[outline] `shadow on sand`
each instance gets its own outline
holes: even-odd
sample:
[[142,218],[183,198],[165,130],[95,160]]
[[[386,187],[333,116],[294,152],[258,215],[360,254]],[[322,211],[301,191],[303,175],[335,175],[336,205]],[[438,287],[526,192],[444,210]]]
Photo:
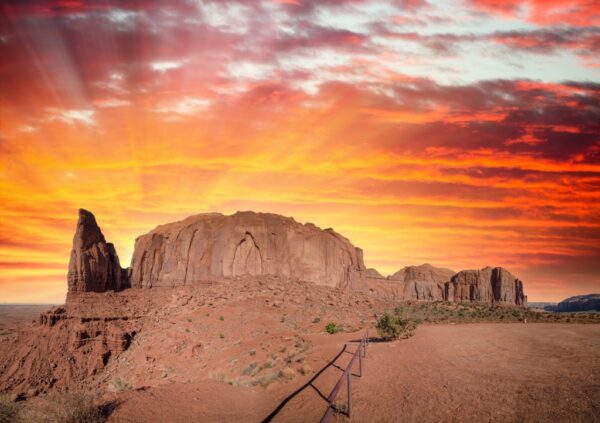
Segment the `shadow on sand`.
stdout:
[[[321,375],[324,371],[331,367],[334,367],[343,373],[346,369],[337,365],[336,361],[345,353],[354,355],[355,351],[347,351],[348,344],[359,344],[363,340],[358,340],[352,340],[345,344],[344,345],[340,352],[315,374],[312,378],[303,385],[286,397],[261,423],[269,423],[277,416],[290,401],[305,390],[306,388],[311,387],[323,400],[328,407],[329,405],[327,396],[320,391],[314,384],[314,383]],[[370,338],[368,342],[381,342],[382,340],[378,338]],[[352,373],[353,376],[361,376],[358,374]]]

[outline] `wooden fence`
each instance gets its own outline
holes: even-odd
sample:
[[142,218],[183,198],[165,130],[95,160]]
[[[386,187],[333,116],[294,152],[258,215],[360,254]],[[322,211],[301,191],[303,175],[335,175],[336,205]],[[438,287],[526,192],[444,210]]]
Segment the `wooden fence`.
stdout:
[[344,383],[344,379],[346,380],[348,401],[346,413],[349,418],[351,417],[352,401],[352,371],[355,360],[358,356],[359,369],[358,376],[362,377],[362,359],[366,357],[366,348],[369,342],[368,329],[362,339],[358,347],[340,378],[327,398],[327,401],[329,405],[327,410],[321,420],[321,423],[327,423],[335,411],[336,411],[335,400]]

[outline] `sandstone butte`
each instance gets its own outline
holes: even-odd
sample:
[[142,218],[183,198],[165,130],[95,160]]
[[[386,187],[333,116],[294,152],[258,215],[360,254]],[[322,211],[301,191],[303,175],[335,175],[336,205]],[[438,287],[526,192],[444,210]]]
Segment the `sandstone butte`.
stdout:
[[[508,306],[527,306],[522,282],[501,267],[456,272],[427,265],[406,267],[386,278],[374,269],[365,269],[362,250],[331,229],[322,230],[310,223],[301,224],[292,219],[274,214],[239,212],[233,215],[203,214],[161,226],[137,238],[130,268],[123,269],[113,245],[107,242],[92,213],[80,209],[68,269],[68,292],[65,304],[43,313],[37,322],[25,328],[14,338],[0,339],[0,392],[11,392],[19,398],[30,398],[49,391],[86,387],[92,390],[106,385],[113,376],[124,374],[139,386],[162,383],[163,379],[153,372],[155,360],[157,369],[170,368],[174,377],[183,378],[192,373],[201,378],[222,367],[228,356],[240,354],[240,348],[255,348],[256,342],[270,344],[274,333],[284,338],[285,325],[280,314],[294,316],[294,321],[312,321],[311,313],[318,312],[324,321],[336,321],[349,328],[358,328],[376,313],[395,307],[399,301],[469,301]],[[210,312],[243,307],[246,326],[232,325],[228,335],[240,341],[233,343],[221,339],[220,326],[210,323]],[[178,319],[190,319],[191,312],[201,328],[203,342],[198,344],[197,336],[183,339],[188,334],[172,323]],[[200,353],[202,360],[181,360],[178,354],[182,349],[196,358]],[[218,348],[208,348],[215,338],[221,343]],[[267,332],[264,327],[269,321],[272,326]],[[271,369],[277,374],[284,367]]]
[[320,285],[368,293],[374,296],[400,301],[409,300],[468,302],[481,302],[490,304],[526,306],[528,301],[523,289],[523,282],[501,267],[456,272],[428,265],[408,266],[388,277],[383,277],[374,269],[366,269],[363,260],[363,252],[347,239],[330,228],[323,230],[311,223],[301,224],[291,218],[269,213],[238,212],[230,216],[214,213],[196,215],[177,222],[162,225],[136,239],[131,268],[122,269],[113,244],[107,243],[92,213],[81,209],[74,238],[68,273],[68,293],[119,291],[127,288],[136,289],[185,286],[249,275],[272,275],[309,282]]

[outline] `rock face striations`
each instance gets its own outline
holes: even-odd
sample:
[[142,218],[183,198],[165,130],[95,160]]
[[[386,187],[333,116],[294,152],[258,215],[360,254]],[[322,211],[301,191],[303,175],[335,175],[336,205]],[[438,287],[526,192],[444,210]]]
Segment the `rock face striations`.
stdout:
[[131,286],[136,287],[177,286],[244,275],[277,275],[304,280],[321,285],[345,287],[354,273],[364,270],[362,251],[331,229],[322,230],[310,223],[303,225],[290,218],[272,214],[248,212],[239,212],[231,216],[216,214],[204,214],[190,217],[182,221],[160,226],[137,239],[132,261]]
[[444,295],[445,291],[445,284],[457,273],[449,269],[437,268],[427,263],[420,266],[408,266],[400,270],[389,277],[390,280],[398,281],[404,283],[404,298],[407,300],[428,300],[433,301],[446,299]]
[[92,213],[81,209],[69,265],[68,281],[70,293],[91,291],[100,292],[127,288],[178,287],[222,280],[240,276],[272,275],[306,281],[321,285],[371,293],[391,300],[448,301],[469,301],[526,306],[522,282],[503,268],[486,268],[479,270],[465,270],[458,273],[426,264],[406,267],[386,278],[373,269],[365,269],[362,251],[345,238],[331,229],[322,230],[311,223],[301,224],[290,218],[268,213],[240,212],[227,216],[217,213],[201,214],[176,222],[160,226],[136,239],[131,268],[127,270],[121,269],[118,257],[112,244],[106,242]]
[[522,281],[518,279],[505,269],[500,267],[493,268],[487,267],[480,270],[463,270],[452,277],[450,281],[445,284],[445,291],[444,295],[445,299],[449,301],[462,302],[467,301],[478,302],[512,304],[523,306],[527,306],[527,298],[524,294]]
[[70,292],[103,292],[109,290],[119,290],[127,287],[127,272],[120,267],[119,259],[112,243],[107,243],[92,213],[80,208],[76,231],[73,239],[73,243],[68,270],[68,288]]

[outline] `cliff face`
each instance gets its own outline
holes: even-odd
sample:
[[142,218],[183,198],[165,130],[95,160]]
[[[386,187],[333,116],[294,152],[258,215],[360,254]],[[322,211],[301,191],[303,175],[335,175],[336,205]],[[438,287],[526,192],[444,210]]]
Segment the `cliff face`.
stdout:
[[428,300],[433,301],[440,300],[444,300],[445,283],[449,281],[456,272],[449,269],[437,268],[429,264],[424,264],[420,266],[408,266],[400,270],[389,277],[390,280],[398,281],[403,283],[403,296],[405,300]]
[[561,312],[593,311],[600,311],[600,294],[590,294],[586,295],[581,295],[568,298],[558,303],[556,307],[556,311]]
[[322,230],[311,224],[303,225],[290,218],[272,214],[239,212],[231,216],[216,214],[204,214],[188,218],[182,221],[160,226],[137,239],[132,261],[131,282],[132,287],[175,286],[193,284],[199,281],[213,280],[244,275],[278,275],[300,279],[322,285],[343,287],[347,285],[352,273],[364,270],[362,251],[354,246],[345,238],[330,229]]
[[68,291],[73,292],[86,292],[90,291],[101,292],[109,290],[119,290],[128,286],[126,271],[120,267],[119,259],[112,243],[107,243],[92,213],[83,209],[79,209],[79,217],[73,242],[68,270]]
[[70,293],[93,291],[100,292],[127,288],[176,287],[240,276],[274,275],[306,281],[321,285],[371,293],[371,295],[393,300],[456,301],[469,301],[526,306],[522,282],[503,268],[486,268],[479,270],[465,270],[455,274],[452,270],[437,268],[428,264],[406,267],[385,279],[374,269],[365,269],[362,250],[331,229],[322,230],[311,223],[301,224],[290,218],[268,213],[240,212],[230,216],[214,213],[193,216],[181,221],[163,225],[137,238],[130,270],[121,269],[114,247],[106,241],[92,214],[81,209],[69,265],[68,282]]
[[511,304],[523,306],[527,306],[527,298],[524,294],[523,287],[523,282],[515,277],[505,269],[500,267],[493,268],[487,267],[480,270],[463,270],[452,277],[450,281],[445,284],[445,291],[444,296],[446,300],[459,302],[468,301]]

